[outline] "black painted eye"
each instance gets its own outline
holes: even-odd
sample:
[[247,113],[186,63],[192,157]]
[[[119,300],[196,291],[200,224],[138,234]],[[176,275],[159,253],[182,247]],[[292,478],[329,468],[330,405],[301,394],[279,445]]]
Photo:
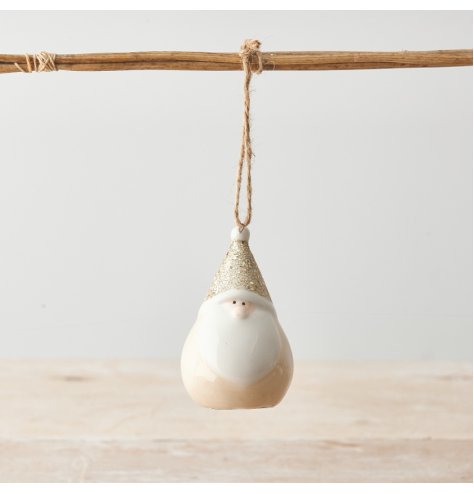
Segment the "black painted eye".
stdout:
[[236,304],[236,301],[234,299],[233,304]]
[[245,305],[245,302],[242,302],[242,305]]

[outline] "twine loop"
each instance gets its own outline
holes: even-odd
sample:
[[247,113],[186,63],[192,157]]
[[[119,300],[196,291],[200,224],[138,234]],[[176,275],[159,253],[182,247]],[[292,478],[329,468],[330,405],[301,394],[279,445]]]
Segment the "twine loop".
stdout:
[[39,53],[31,55],[25,53],[26,71],[17,63],[15,63],[16,68],[20,71],[24,73],[41,72],[49,72],[58,70],[55,64],[56,54],[43,51]]
[[[261,42],[257,40],[245,40],[239,53],[241,58],[244,72],[244,108],[242,136],[242,141],[236,179],[236,190],[234,212],[235,222],[241,232],[250,222],[252,215],[252,193],[251,170],[252,158],[253,154],[252,150],[250,128],[250,84],[253,73],[258,74],[262,73],[263,69],[262,53],[260,51]],[[246,166],[246,202],[247,210],[245,219],[241,221],[239,211],[241,187],[244,165]],[[257,64],[252,63],[256,58]]]

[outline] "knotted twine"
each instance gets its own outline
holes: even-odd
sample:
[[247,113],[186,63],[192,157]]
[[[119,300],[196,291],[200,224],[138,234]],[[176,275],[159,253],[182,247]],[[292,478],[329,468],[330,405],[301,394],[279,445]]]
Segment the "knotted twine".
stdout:
[[55,63],[56,54],[43,51],[39,53],[31,55],[25,53],[25,59],[27,68],[26,72],[18,63],[15,63],[16,68],[20,71],[24,73],[40,72],[44,72],[57,71]]
[[[236,188],[234,214],[235,221],[240,231],[250,223],[252,215],[252,201],[251,164],[253,155],[251,142],[250,127],[250,85],[253,73],[260,74],[263,70],[262,54],[260,51],[261,42],[257,40],[245,40],[241,47],[240,54],[245,75],[244,80],[244,107],[242,137],[241,147],[236,179]],[[247,211],[245,219],[241,221],[239,211],[242,177],[244,166],[246,167],[246,201]],[[253,63],[256,59],[257,64]]]

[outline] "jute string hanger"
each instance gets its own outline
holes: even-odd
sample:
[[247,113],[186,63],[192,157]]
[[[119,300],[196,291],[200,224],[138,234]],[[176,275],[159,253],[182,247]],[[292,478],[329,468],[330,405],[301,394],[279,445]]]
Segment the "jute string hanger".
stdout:
[[[261,43],[257,40],[245,40],[241,47],[239,54],[241,58],[244,72],[244,106],[242,136],[240,155],[237,171],[234,216],[236,224],[241,231],[250,223],[252,216],[252,192],[251,169],[253,153],[252,149],[250,129],[250,85],[253,73],[260,74],[263,70],[263,64],[262,55],[260,49]],[[43,51],[37,54],[25,54],[26,70],[17,63],[14,64],[19,71],[24,73],[57,71],[55,63],[56,54]],[[244,220],[240,220],[240,196],[244,166],[246,170],[246,216]]]
[[[244,72],[244,106],[243,119],[242,138],[239,161],[237,169],[235,201],[234,214],[235,222],[241,232],[251,222],[252,214],[252,184],[251,175],[252,159],[253,155],[252,148],[250,126],[250,85],[253,73],[260,74],[263,70],[263,66],[262,55],[260,51],[261,42],[257,40],[245,40],[241,47],[240,53]],[[246,168],[246,216],[242,221],[239,213],[242,178],[244,167]]]

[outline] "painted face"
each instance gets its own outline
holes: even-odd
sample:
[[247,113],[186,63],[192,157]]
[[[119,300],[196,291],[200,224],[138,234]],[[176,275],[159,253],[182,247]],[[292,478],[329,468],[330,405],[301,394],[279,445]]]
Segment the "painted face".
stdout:
[[198,344],[200,353],[205,362],[219,375],[232,381],[244,384],[253,382],[262,377],[272,369],[277,361],[280,353],[281,343],[279,332],[279,324],[272,306],[267,302],[259,304],[255,297],[246,296],[246,290],[240,290],[240,293],[233,293],[228,297],[210,299],[202,305],[195,326],[198,333]]

